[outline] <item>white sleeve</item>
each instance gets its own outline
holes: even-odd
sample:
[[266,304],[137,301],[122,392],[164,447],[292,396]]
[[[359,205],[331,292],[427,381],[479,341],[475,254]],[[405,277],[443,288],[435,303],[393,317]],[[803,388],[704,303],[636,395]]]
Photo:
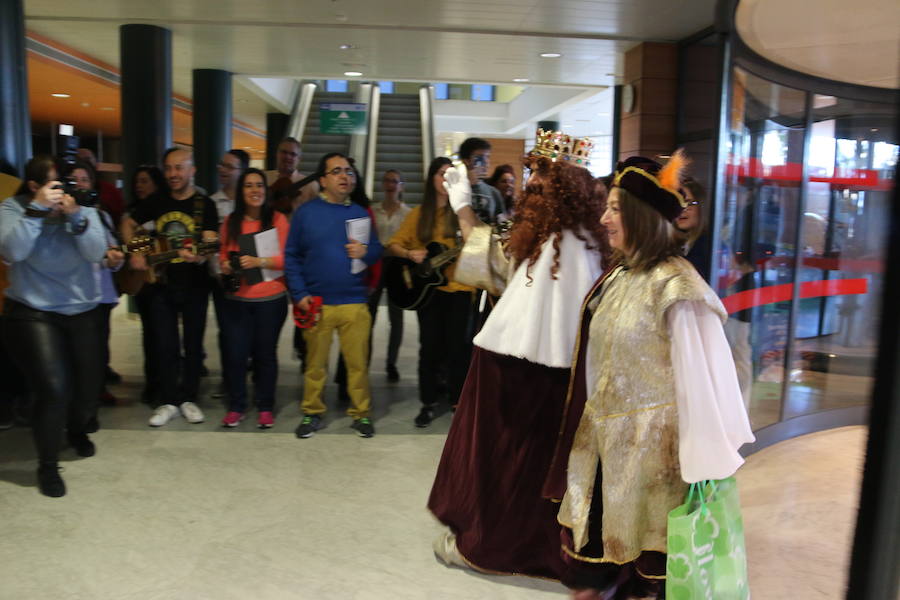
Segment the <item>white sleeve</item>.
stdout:
[[721,479],[731,476],[744,461],[737,450],[744,444],[755,440],[743,402],[731,353],[719,317],[702,302],[682,301],[670,307],[667,317],[671,338],[671,349],[679,423],[679,461],[683,480],[690,483],[708,479]]

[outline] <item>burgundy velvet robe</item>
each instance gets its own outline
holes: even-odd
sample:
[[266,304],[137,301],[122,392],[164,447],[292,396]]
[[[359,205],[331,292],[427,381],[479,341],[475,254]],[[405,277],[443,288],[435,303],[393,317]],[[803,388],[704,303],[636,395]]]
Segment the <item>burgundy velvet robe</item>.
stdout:
[[[585,344],[576,343],[576,369],[553,368],[476,347],[468,374],[444,449],[428,504],[433,514],[456,534],[457,548],[471,566],[481,571],[503,574],[521,574],[566,581],[568,568],[561,551],[560,526],[557,521],[558,503],[565,493],[568,456],[585,402]],[[582,319],[579,340],[585,339],[590,317]],[[589,299],[602,281],[602,276],[588,295]]]

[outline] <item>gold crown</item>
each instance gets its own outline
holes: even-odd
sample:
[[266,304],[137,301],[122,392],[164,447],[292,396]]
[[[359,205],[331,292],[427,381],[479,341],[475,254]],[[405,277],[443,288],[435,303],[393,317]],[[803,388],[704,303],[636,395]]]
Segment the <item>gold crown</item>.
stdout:
[[535,148],[529,153],[548,158],[554,161],[559,160],[567,161],[579,166],[586,167],[590,164],[590,154],[594,143],[588,138],[576,138],[562,132],[542,129],[540,127],[537,131],[537,142]]

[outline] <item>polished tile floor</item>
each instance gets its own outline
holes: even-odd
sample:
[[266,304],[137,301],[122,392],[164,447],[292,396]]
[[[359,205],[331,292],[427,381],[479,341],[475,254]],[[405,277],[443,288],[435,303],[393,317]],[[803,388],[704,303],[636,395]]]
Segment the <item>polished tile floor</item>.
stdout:
[[[424,507],[451,416],[444,413],[430,429],[418,430],[411,425],[419,405],[414,381],[417,332],[413,315],[407,312],[400,384],[387,384],[383,370],[385,327],[379,318],[372,367],[375,438],[362,440],[349,428],[350,420],[335,409],[336,389],[330,385],[325,392],[331,409],[327,427],[309,440],[298,440],[292,433],[300,418],[298,363],[291,358],[290,330],[283,331],[276,428],[258,431],[250,419],[232,431],[218,427],[225,408],[208,396],[219,380],[213,319],[207,334],[208,364],[213,372],[205,383],[206,423],[192,426],[180,418],[159,430],[145,425],[151,410],[137,401],[141,364],[139,324],[118,308],[113,317],[113,365],[126,379],[112,389],[123,405],[102,409],[96,457],[80,460],[68,449],[62,462],[69,493],[64,499],[41,497],[34,482],[34,456],[27,430],[19,428],[0,433],[0,600],[82,599],[86,600],[253,599],[489,599],[566,598],[566,590],[555,583],[519,577],[492,577],[444,567],[433,558],[430,544],[439,527]],[[865,429],[845,428],[792,440],[751,457],[741,474],[753,595],[756,599],[839,598],[852,527]]]

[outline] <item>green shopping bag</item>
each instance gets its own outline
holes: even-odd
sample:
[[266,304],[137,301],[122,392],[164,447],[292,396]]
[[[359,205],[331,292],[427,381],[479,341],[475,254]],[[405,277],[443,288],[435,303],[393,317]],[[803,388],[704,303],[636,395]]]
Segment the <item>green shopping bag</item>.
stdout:
[[667,600],[746,600],[750,597],[747,582],[746,557],[741,512],[735,479],[729,479],[691,484],[684,503],[671,511],[668,516],[666,592]]

